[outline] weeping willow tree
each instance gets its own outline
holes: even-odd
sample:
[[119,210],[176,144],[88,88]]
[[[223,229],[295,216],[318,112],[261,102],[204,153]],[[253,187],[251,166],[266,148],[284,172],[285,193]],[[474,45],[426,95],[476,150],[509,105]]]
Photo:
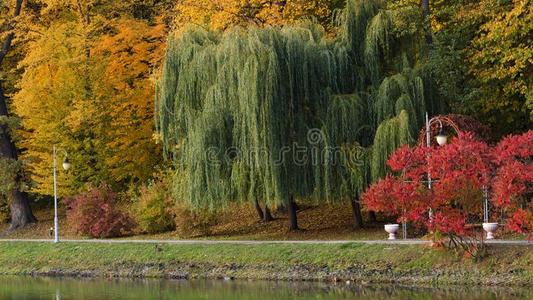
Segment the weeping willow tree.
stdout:
[[[415,57],[425,51],[422,33],[398,34],[401,30],[395,26],[394,17],[397,13],[383,9],[379,2],[367,1],[348,1],[346,10],[341,19],[342,31],[335,46],[338,49],[345,49],[351,63],[351,72],[358,75],[348,88],[349,94],[331,96],[322,118],[325,142],[321,151],[325,154],[315,172],[316,179],[315,194],[317,199],[323,201],[350,200],[353,209],[354,227],[362,227],[362,221],[359,202],[359,196],[370,183],[386,175],[388,171],[386,161],[390,154],[401,145],[414,143],[420,127],[423,126],[425,111],[435,113],[443,108],[431,86],[431,80],[421,67],[412,68],[410,61],[415,61]],[[346,93],[347,89],[340,89],[336,92]]]
[[427,102],[434,101],[426,96],[423,76],[409,69],[405,53],[421,48],[416,38],[396,37],[392,14],[377,1],[349,0],[346,9],[339,19],[341,31],[336,39],[327,39],[321,27],[307,22],[298,26],[236,29],[223,33],[210,32],[192,27],[183,34],[169,38],[166,58],[156,97],[157,125],[166,155],[173,158],[183,183],[176,187],[181,196],[194,208],[214,209],[234,201],[260,201],[269,205],[283,205],[288,208],[291,231],[297,229],[296,201],[333,201],[351,199],[355,212],[360,211],[356,197],[373,179],[380,176],[390,150],[410,141],[415,129],[419,127]]

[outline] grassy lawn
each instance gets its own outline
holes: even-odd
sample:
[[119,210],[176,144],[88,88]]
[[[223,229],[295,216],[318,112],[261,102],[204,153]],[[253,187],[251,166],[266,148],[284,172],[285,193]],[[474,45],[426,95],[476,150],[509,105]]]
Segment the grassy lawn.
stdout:
[[447,283],[470,282],[478,284],[533,284],[533,247],[503,247],[491,248],[487,257],[481,263],[458,257],[447,251],[420,246],[378,245],[365,245],[356,243],[327,245],[283,244],[249,245],[224,244],[220,245],[162,245],[146,244],[66,243],[54,244],[50,243],[0,242],[0,274],[22,275],[26,274],[88,276],[157,277],[220,278],[227,276],[238,278],[255,279],[308,280],[345,280],[386,282]]

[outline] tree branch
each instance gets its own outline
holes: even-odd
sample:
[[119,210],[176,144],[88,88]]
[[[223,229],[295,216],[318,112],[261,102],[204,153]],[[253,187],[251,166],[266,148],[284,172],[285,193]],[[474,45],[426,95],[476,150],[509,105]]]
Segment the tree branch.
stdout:
[[0,52],[0,65],[2,64],[3,60],[9,51],[11,47],[13,39],[14,39],[14,33],[13,31],[15,26],[15,20],[20,14],[23,0],[16,0],[16,5],[15,7],[13,19],[8,26],[8,29],[9,33],[3,43]]

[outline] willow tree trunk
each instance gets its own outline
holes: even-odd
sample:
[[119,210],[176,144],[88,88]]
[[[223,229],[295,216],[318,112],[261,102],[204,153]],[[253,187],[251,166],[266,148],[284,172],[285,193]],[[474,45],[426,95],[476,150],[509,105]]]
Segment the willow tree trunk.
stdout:
[[259,203],[257,199],[254,200],[254,205],[259,218],[259,220],[263,220],[264,218],[264,214],[262,208],[261,208]]
[[[11,222],[9,230],[14,230],[36,221],[31,209],[27,195],[16,188],[10,192],[9,198],[11,215]],[[17,150],[13,142],[6,124],[2,124],[0,130],[0,157],[4,159],[18,160]],[[2,44],[2,47],[0,51],[0,67],[2,64],[4,59],[11,49],[12,42],[15,36],[14,29],[14,21],[20,14],[22,7],[23,0],[17,0],[15,7],[13,20],[9,24],[7,28],[9,32]],[[3,89],[2,83],[0,80],[0,117],[7,117],[9,116],[7,103],[8,101]],[[16,180],[20,181],[21,177],[17,177]]]
[[291,195],[289,201],[287,208],[288,208],[289,224],[289,231],[294,231],[299,230],[297,218],[297,206],[294,199],[294,196]]
[[355,229],[359,229],[363,227],[363,220],[360,205],[358,198],[357,196],[356,198],[351,200],[352,211],[354,223],[353,226]]
[[265,208],[263,221],[268,222],[273,221],[274,219],[269,208],[267,204],[265,204]]

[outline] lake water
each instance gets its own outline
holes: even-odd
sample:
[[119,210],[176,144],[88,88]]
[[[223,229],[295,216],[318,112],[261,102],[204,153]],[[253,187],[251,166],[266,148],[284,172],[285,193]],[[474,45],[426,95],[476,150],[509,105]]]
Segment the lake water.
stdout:
[[397,286],[388,285],[380,286],[364,286],[340,284],[334,285],[314,283],[306,283],[227,281],[208,281],[200,280],[186,281],[158,280],[123,280],[77,279],[37,278],[25,277],[0,277],[0,299],[143,299],[189,299],[193,300],[206,299],[237,300],[249,299],[258,300],[311,299],[370,299],[374,300],[385,299],[455,299],[459,300],[484,299],[533,299],[533,289],[521,288],[482,288],[473,286],[440,288]]

